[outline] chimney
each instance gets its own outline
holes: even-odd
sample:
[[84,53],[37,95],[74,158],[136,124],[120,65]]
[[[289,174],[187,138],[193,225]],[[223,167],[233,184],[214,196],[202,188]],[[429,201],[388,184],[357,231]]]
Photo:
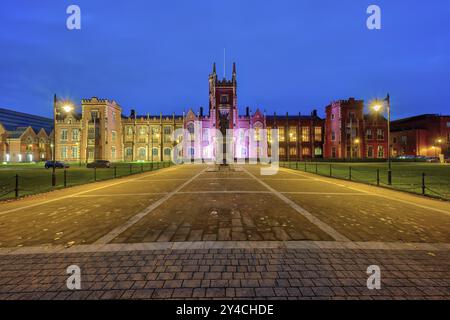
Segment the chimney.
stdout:
[[130,118],[135,118],[136,117],[136,113],[134,109],[131,109]]
[[318,116],[317,111],[318,110],[314,109],[311,114],[311,115],[313,118],[317,118]]
[[249,107],[246,107],[246,117],[249,117],[250,116],[250,112]]
[[203,107],[200,107],[200,117],[203,117]]

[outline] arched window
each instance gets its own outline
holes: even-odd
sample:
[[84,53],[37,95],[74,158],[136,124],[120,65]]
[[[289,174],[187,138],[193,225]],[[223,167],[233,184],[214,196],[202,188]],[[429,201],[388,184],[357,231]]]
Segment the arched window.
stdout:
[[169,148],[165,148],[164,151],[164,155],[167,156],[171,156],[171,149]]
[[132,148],[129,147],[125,149],[125,152],[126,156],[132,156]]
[[158,156],[159,152],[158,148],[153,148],[153,156]]
[[139,148],[138,154],[139,152],[139,156],[142,160],[142,158],[145,158],[146,154],[146,148]]

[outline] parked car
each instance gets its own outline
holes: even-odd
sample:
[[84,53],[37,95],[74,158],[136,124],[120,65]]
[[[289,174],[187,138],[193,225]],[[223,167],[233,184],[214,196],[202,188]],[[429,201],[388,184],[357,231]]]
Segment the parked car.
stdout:
[[53,168],[53,167],[62,169],[71,167],[69,165],[69,164],[59,161],[46,161],[44,166],[45,166],[46,169]]
[[87,168],[110,168],[111,166],[111,162],[106,160],[94,160],[96,161],[87,164]]

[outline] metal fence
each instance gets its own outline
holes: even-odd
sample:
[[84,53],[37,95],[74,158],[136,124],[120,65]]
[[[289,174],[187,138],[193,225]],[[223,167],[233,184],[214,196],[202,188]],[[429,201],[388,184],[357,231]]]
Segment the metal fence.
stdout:
[[392,168],[392,183],[388,184],[388,172],[387,168],[378,168],[361,165],[337,163],[303,162],[280,162],[280,166],[283,167],[334,178],[357,182],[409,192],[446,200],[450,200],[450,166],[448,174],[443,174],[426,172],[397,168]]
[[3,174],[0,181],[0,200],[4,200],[14,198],[18,198],[22,196],[40,193],[49,191],[93,182],[118,178],[135,174],[167,168],[173,166],[173,162],[166,162],[142,163],[121,164],[117,164],[109,168],[94,168],[90,169],[86,168],[60,169],[56,169],[57,183],[53,188],[51,179],[52,173],[52,169],[47,170],[41,169],[31,169],[27,172],[17,173],[10,176]]

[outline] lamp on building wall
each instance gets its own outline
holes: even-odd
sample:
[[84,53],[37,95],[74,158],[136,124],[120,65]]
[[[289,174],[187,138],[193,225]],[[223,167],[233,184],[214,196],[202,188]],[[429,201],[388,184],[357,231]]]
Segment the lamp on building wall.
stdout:
[[388,151],[388,185],[392,185],[392,180],[391,159],[391,151],[390,130],[390,95],[388,94],[386,98],[382,100],[376,100],[372,102],[371,109],[378,113],[382,113],[385,106],[386,106],[387,116],[387,129]]
[[57,108],[59,105],[61,109],[66,113],[68,113],[74,110],[73,104],[67,101],[59,101],[55,93],[54,98],[53,110],[54,116],[54,120],[53,141],[53,147],[52,158],[53,162],[52,169],[52,186],[56,186],[56,163],[55,165],[56,159],[56,136],[57,114]]

